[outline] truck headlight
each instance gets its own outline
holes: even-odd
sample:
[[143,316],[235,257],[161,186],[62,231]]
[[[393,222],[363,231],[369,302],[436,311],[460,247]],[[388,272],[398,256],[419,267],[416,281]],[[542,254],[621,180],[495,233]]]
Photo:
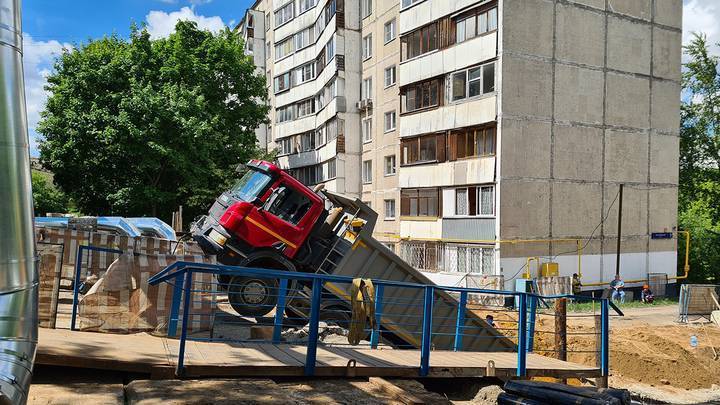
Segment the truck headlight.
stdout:
[[213,230],[215,229],[211,230],[208,236],[208,237],[219,245],[224,246],[227,240],[227,238],[215,230]]

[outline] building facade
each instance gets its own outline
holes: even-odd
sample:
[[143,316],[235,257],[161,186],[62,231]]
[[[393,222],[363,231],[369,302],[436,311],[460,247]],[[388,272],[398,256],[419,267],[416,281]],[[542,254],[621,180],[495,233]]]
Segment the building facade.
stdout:
[[[264,37],[260,39],[255,28],[254,49],[264,40],[266,59],[255,63],[265,68],[273,111],[271,125],[259,141],[280,151],[279,163],[310,185],[324,182],[328,188],[363,198],[380,214],[375,234],[415,267],[430,273],[437,282],[447,284],[467,283],[467,275],[502,276],[507,284],[529,271],[535,277],[539,263],[557,262],[561,276],[581,272],[584,284],[607,282],[614,277],[619,185],[624,184],[621,248],[621,275],[628,280],[647,278],[648,273],[677,274],[676,239],[653,239],[652,234],[676,232],[682,5],[682,0],[398,0],[261,0],[244,16],[265,15]],[[304,75],[308,63],[313,63],[314,72]],[[307,46],[302,35],[313,31]]]

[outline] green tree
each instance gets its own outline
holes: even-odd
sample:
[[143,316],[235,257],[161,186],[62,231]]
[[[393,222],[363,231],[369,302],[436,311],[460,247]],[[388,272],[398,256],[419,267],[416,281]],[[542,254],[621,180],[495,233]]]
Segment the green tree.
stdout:
[[80,210],[91,215],[158,216],[169,220],[171,212],[182,204],[189,218],[205,210],[215,197],[231,184],[236,166],[258,153],[253,129],[267,120],[265,78],[257,74],[252,60],[244,54],[242,39],[228,29],[216,34],[200,30],[194,22],[180,21],[175,32],[167,38],[152,40],[146,30],[133,27],[129,41],[114,35],[79,45],[61,55],[55,63],[55,72],[48,77],[49,98],[38,129],[44,138],[39,147],[42,165],[54,173],[56,184],[74,200]]
[[69,202],[67,196],[52,185],[47,175],[33,170],[31,178],[35,213],[36,216],[42,216],[48,213],[65,213],[69,212]]
[[[679,224],[681,228],[690,231],[692,243],[690,259],[692,281],[701,282],[717,282],[720,278],[720,140],[718,136],[720,128],[720,74],[718,70],[719,58],[709,53],[706,36],[696,33],[693,39],[685,48],[685,52],[689,59],[684,65],[683,76],[683,102],[681,110],[679,210]],[[678,257],[684,258],[684,247]]]

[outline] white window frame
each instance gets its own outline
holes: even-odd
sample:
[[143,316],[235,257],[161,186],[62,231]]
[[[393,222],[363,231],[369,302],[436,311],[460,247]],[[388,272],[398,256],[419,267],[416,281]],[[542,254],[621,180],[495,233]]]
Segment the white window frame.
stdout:
[[362,83],[361,94],[361,99],[365,100],[366,99],[372,99],[372,77],[368,77],[363,79]]
[[[448,74],[448,91],[447,100],[451,103],[456,103],[465,101],[471,99],[479,98],[496,92],[495,84],[492,91],[485,92],[485,69],[489,69],[491,65],[493,68],[493,77],[494,85],[497,81],[496,77],[497,73],[495,64],[495,61],[490,62],[477,65],[458,71]],[[454,88],[454,80],[456,76],[464,76],[464,96],[455,99]],[[479,82],[479,94],[470,96],[470,82]],[[479,78],[468,81],[469,71],[480,68]]]
[[372,0],[360,0],[361,12],[361,19],[362,19],[366,18],[372,14],[372,8],[373,4]]
[[[275,20],[275,27],[276,29],[290,22],[294,17],[294,1],[291,1],[286,4],[280,7],[274,12]],[[288,7],[290,9],[289,14],[289,18],[287,15],[287,11]],[[288,18],[284,20],[283,18]]]
[[362,38],[362,56],[363,60],[371,59],[373,50],[372,43],[372,33],[371,33]]
[[302,14],[307,11],[313,8],[317,5],[317,0],[299,0],[299,4],[298,15]]
[[[394,199],[385,199],[384,202],[384,219],[387,220],[395,220],[396,218],[396,200]],[[391,207],[391,209],[388,208]]]
[[425,0],[402,0],[401,2],[401,6],[400,8],[401,10],[409,7],[417,3],[424,1]]
[[[484,185],[468,185],[470,186],[452,188],[452,194],[454,209],[452,212],[452,217],[459,218],[495,218],[495,186],[491,184],[486,184]],[[483,213],[482,195],[483,190],[491,189],[491,213]],[[475,187],[476,199],[476,213],[473,215],[469,214],[469,187]],[[465,190],[465,206],[468,212],[464,214],[459,214],[457,201],[458,197],[458,191]]]
[[384,24],[384,44],[387,44],[394,40],[397,37],[396,32],[397,25],[397,21],[394,17],[393,19]]
[[[397,115],[395,110],[385,112],[384,117],[384,132],[386,133],[394,131],[396,129],[397,119]],[[390,126],[387,124],[391,124]]]
[[391,66],[384,69],[384,87],[387,88],[392,86],[396,84],[397,78],[397,69],[395,64]]
[[[397,172],[396,155],[389,155],[384,157],[384,176],[392,176],[396,174]],[[390,169],[389,171],[387,170]]]
[[372,117],[362,118],[361,127],[363,143],[368,143],[372,141],[373,140],[372,127]]
[[371,184],[372,182],[372,160],[366,160],[362,162],[362,178],[363,184]]
[[[294,41],[294,36],[291,36],[276,44],[275,45],[275,61],[281,60],[293,54],[295,50],[294,49],[295,42]],[[288,49],[286,54],[280,55],[278,50],[282,50],[283,45],[288,43],[290,44],[290,49]]]

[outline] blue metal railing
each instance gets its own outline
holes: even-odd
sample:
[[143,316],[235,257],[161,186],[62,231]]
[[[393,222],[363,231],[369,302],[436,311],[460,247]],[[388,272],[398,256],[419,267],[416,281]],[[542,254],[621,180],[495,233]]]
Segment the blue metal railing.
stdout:
[[[565,298],[577,300],[592,300],[600,303],[602,323],[600,332],[602,347],[597,351],[602,376],[608,376],[609,330],[608,318],[610,306],[620,313],[618,309],[607,299],[568,295],[545,297],[530,293],[458,287],[427,285],[387,280],[372,280],[375,290],[375,327],[366,330],[369,340],[369,347],[376,348],[381,344],[381,339],[398,330],[389,331],[387,327],[394,326],[404,328],[405,334],[417,339],[415,344],[406,346],[420,349],[420,376],[428,376],[432,350],[438,350],[434,346],[433,337],[452,336],[448,350],[462,351],[464,339],[477,339],[481,328],[497,330],[497,336],[482,336],[488,339],[512,339],[516,340],[517,362],[516,375],[522,377],[527,376],[527,356],[534,349],[535,335],[544,331],[536,331],[535,326],[539,304],[548,299]],[[283,342],[283,330],[291,316],[286,312],[290,305],[301,299],[305,300],[308,322],[304,374],[310,376],[314,375],[319,338],[319,324],[321,317],[321,306],[331,301],[343,301],[324,292],[329,285],[350,285],[354,280],[350,277],[322,274],[290,272],[268,269],[185,262],[176,262],[148,280],[149,285],[157,285],[164,282],[173,285],[173,297],[168,320],[168,337],[175,337],[180,325],[180,340],[176,374],[183,375],[185,368],[185,348],[187,339],[221,341],[221,337],[189,337],[190,322],[191,312],[195,293],[210,294],[219,293],[192,285],[197,274],[209,274],[231,277],[239,276],[278,280],[276,302],[271,303],[276,312],[272,317],[272,338],[268,340],[275,344]],[[502,323],[517,324],[516,328],[466,325],[470,293],[498,297],[515,296],[518,307],[514,310],[498,307],[493,310],[517,312],[517,320]],[[458,296],[456,313],[450,318],[434,314],[434,306],[441,292]],[[403,314],[403,325],[393,324],[393,315],[385,309],[398,305],[418,305],[418,316]],[[416,290],[422,302],[412,303],[397,296],[388,296],[388,288]],[[445,334],[433,324],[450,322],[450,330]],[[305,292],[304,298],[298,296],[301,290]]]
[[81,286],[83,255],[84,251],[92,251],[109,253],[122,254],[124,251],[117,249],[106,248],[82,245],[78,248],[73,281],[73,296],[71,320],[70,330],[76,330],[77,311],[79,300],[79,294]]

